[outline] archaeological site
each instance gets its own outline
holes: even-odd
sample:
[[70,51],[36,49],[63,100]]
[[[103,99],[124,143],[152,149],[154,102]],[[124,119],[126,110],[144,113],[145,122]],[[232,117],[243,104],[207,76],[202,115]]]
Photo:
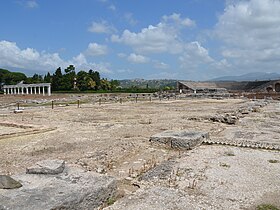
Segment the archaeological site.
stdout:
[[250,91],[245,94],[226,92],[228,84],[223,86],[183,82],[178,84],[178,91],[170,93],[139,94],[119,93],[101,94],[83,93],[51,94],[49,84],[33,85],[5,86],[5,94],[0,96],[0,210],[51,210],[66,209],[85,210],[89,209],[124,210],[180,210],[255,209],[280,209],[280,107],[279,82],[270,82],[256,86],[254,83],[241,84],[245,87],[265,91],[266,94]]

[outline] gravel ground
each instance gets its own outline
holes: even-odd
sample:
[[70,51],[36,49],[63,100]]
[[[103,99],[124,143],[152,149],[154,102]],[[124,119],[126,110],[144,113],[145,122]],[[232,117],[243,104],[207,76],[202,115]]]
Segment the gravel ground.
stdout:
[[[28,97],[0,97],[0,122],[22,125],[32,125],[37,129],[36,133],[26,132],[14,137],[0,138],[0,174],[14,174],[23,172],[27,166],[33,165],[35,162],[46,159],[62,159],[69,163],[89,170],[114,176],[119,180],[119,196],[116,202],[108,209],[253,209],[261,203],[268,203],[280,207],[279,199],[280,195],[280,151],[234,147],[219,145],[202,145],[190,151],[184,151],[173,150],[149,143],[150,136],[166,130],[191,130],[209,132],[210,138],[219,139],[262,141],[280,144],[280,135],[279,131],[280,119],[280,104],[276,101],[271,102],[257,112],[246,114],[234,125],[209,121],[209,117],[216,115],[235,111],[242,107],[248,106],[253,102],[245,99],[226,99],[222,100],[206,99],[162,100],[155,99],[151,102],[138,100],[138,102],[123,100],[122,104],[113,99],[104,100],[100,106],[97,101],[99,95],[55,95],[44,99]],[[137,179],[162,164],[165,174],[161,176],[156,175],[150,179]],[[0,134],[16,133],[18,128],[0,126]],[[21,106],[25,107],[23,113],[13,114],[17,101],[22,101]],[[76,100],[81,99],[81,108],[77,108]],[[51,109],[51,100],[55,100],[55,107]],[[167,165],[168,171],[164,169],[167,160],[171,162]]]

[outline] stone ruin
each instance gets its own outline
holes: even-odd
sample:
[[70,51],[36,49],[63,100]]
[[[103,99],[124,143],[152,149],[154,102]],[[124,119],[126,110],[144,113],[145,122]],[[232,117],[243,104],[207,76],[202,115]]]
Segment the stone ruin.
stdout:
[[181,149],[186,150],[193,149],[194,147],[199,145],[203,143],[203,141],[209,138],[209,134],[205,132],[189,131],[166,131],[154,135],[150,137],[150,142],[160,143],[174,149]]
[[36,163],[34,166],[27,168],[26,174],[21,174],[10,177],[4,175],[0,176],[0,210],[9,210],[7,209],[20,210],[57,209],[93,209],[102,205],[116,194],[117,186],[116,180],[111,177],[87,171],[77,168],[65,166],[65,162],[61,160],[45,160]]
[[150,137],[150,142],[165,146],[172,149],[185,150],[189,150],[193,148],[202,144],[216,144],[234,146],[241,147],[245,147],[259,149],[280,150],[280,145],[275,143],[267,142],[263,142],[246,139],[241,138],[241,139],[236,138],[232,139],[223,138],[213,139],[209,138],[209,133],[205,132],[194,131],[190,131],[184,130],[186,131],[166,131],[154,135]]

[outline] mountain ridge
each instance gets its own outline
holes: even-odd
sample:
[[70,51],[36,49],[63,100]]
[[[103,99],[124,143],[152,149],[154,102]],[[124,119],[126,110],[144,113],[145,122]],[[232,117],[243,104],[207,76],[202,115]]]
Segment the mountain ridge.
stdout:
[[218,77],[207,81],[240,81],[245,81],[268,80],[275,80],[280,79],[280,74],[274,72],[272,73],[254,72],[250,72],[252,73],[249,73],[237,76],[226,76]]

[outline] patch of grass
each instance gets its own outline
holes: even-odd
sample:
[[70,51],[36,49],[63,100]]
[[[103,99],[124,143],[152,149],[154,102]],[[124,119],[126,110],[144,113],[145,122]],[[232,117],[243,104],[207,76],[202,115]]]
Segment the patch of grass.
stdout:
[[270,204],[262,204],[257,206],[257,210],[280,210],[280,209]]
[[233,152],[229,151],[230,152],[225,152],[225,156],[235,156],[235,154]]
[[220,166],[223,167],[229,168],[231,166],[225,163],[220,163]]
[[280,161],[276,160],[271,160],[273,159],[267,161],[270,163],[278,163]]
[[106,204],[109,206],[114,204],[116,202],[116,198],[110,198],[108,199]]

